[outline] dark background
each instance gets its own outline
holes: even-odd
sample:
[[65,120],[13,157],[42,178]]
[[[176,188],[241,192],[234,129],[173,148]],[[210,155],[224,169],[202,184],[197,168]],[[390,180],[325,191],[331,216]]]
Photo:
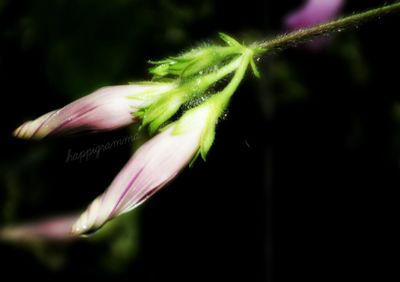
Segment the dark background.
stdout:
[[[138,281],[230,281],[288,281],[299,278],[319,281],[377,275],[380,279],[393,265],[387,254],[392,252],[391,235],[398,222],[396,192],[399,186],[400,110],[398,87],[399,45],[397,38],[400,16],[392,15],[335,36],[328,48],[314,53],[301,46],[265,57],[258,64],[263,77],[258,80],[249,75],[235,95],[227,117],[218,127],[217,138],[206,163],[198,160],[192,169],[187,169],[171,184],[122,221],[121,225],[102,237],[66,244],[0,244],[1,274],[59,279],[83,277]],[[228,1],[166,1],[92,0],[24,1],[0,0],[0,84],[2,102],[0,136],[0,225],[29,221],[51,214],[60,214],[82,208],[103,191],[129,158],[132,144],[116,148],[86,162],[65,162],[68,150],[75,152],[134,134],[129,129],[95,135],[48,139],[38,142],[11,139],[10,132],[24,121],[59,107],[102,86],[149,79],[147,60],[173,55],[203,42],[217,41],[217,31],[223,31],[245,41],[272,37],[283,30],[282,18],[302,1],[247,1],[235,4]],[[381,5],[386,1],[347,1],[343,15]]]

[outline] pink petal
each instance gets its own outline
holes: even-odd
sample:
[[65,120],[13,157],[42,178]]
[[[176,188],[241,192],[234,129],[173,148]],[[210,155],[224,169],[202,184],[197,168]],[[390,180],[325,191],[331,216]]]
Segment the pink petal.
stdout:
[[[133,115],[137,108],[151,102],[155,94],[160,94],[173,88],[173,84],[166,84],[164,85],[125,85],[104,87],[87,96],[83,97],[60,109],[46,114],[32,121],[26,122],[14,131],[14,137],[29,139],[32,138],[40,139],[48,135],[63,134],[70,134],[85,131],[107,131],[112,130],[129,125],[137,121]],[[149,99],[133,99],[128,97],[142,94],[150,91]]]
[[288,15],[285,20],[286,26],[289,30],[295,30],[311,26],[329,21],[336,17],[340,11],[344,3],[344,0],[308,0],[300,9],[296,10]]
[[185,132],[181,134],[173,134],[174,126],[172,126],[151,139],[139,148],[111,184],[105,193],[94,201],[73,226],[73,234],[80,234],[93,231],[100,227],[106,222],[114,217],[127,212],[135,208],[168,183],[190,162],[199,148],[201,134],[203,127],[199,126],[190,131]]
[[[344,4],[344,0],[308,0],[302,7],[290,13],[284,20],[286,29],[292,31],[313,26],[319,24],[330,21],[337,17],[341,10]],[[306,43],[306,47],[312,50],[319,50],[324,47],[330,42],[329,38],[316,38],[312,42]]]

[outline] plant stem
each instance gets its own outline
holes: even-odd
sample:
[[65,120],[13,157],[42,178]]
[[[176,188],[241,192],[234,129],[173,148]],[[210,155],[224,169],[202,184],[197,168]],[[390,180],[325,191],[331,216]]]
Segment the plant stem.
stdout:
[[393,4],[356,14],[333,21],[309,28],[303,29],[279,36],[274,39],[256,43],[251,46],[254,48],[264,48],[266,52],[276,49],[282,49],[305,41],[315,37],[343,31],[345,29],[357,27],[360,24],[387,14],[400,11],[400,2],[398,2]]
[[225,88],[210,98],[210,100],[218,101],[220,114],[224,111],[228,104],[232,96],[243,79],[243,78],[250,63],[253,53],[252,51],[248,49],[244,53],[240,58],[240,63],[236,70],[234,75],[231,80]]

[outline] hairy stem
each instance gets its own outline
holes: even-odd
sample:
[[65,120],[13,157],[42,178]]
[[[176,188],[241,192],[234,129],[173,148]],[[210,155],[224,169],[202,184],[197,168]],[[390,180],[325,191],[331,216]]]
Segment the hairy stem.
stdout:
[[282,49],[305,41],[315,37],[334,33],[343,31],[345,29],[357,27],[360,24],[374,19],[384,15],[400,11],[400,2],[398,2],[393,4],[356,14],[333,21],[305,29],[303,29],[279,36],[274,39],[256,43],[251,46],[254,48],[264,48],[266,52],[276,49]]

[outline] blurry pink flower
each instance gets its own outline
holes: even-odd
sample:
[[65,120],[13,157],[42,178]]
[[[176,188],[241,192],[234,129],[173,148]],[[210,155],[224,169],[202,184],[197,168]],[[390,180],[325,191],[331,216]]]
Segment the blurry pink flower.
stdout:
[[344,3],[344,0],[308,0],[301,8],[289,14],[286,18],[285,22],[287,27],[291,30],[295,30],[303,28],[308,27],[329,21],[336,17],[340,11]]
[[210,113],[211,107],[203,106],[188,112],[179,120],[141,146],[135,153],[114,180],[106,191],[96,199],[92,203],[73,226],[72,233],[78,235],[92,232],[98,229],[108,221],[117,216],[127,212],[133,209],[142,203],[172,180],[183,168],[187,166],[199,150],[202,144],[202,138],[206,129],[210,127],[214,128],[210,122]]
[[19,127],[13,133],[15,137],[27,139],[31,138],[38,139],[51,135],[75,133],[85,131],[106,131],[115,129],[129,125],[137,121],[133,113],[140,107],[152,103],[155,98],[173,88],[175,86],[171,83],[164,84],[136,85],[125,85],[104,87],[89,95],[83,97],[60,109],[48,113],[32,121],[27,121]]
[[73,238],[73,234],[71,232],[71,227],[78,217],[75,215],[70,215],[68,216],[56,217],[36,222],[25,224],[7,227],[3,229],[0,229],[0,239],[10,241],[36,241],[40,240],[61,241],[70,240]]
[[[344,4],[345,0],[307,0],[301,8],[294,11],[289,14],[284,20],[285,26],[289,31],[292,31],[300,29],[309,27],[333,20],[340,12]],[[306,45],[314,49],[318,49],[323,46],[327,43],[326,39],[322,38],[314,41]]]

